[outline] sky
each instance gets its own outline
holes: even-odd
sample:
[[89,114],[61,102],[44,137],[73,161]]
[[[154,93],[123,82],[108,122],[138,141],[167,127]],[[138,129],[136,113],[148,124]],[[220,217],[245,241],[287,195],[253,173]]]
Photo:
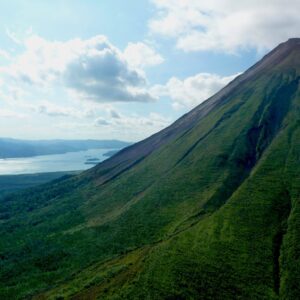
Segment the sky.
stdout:
[[0,136],[27,139],[120,139],[134,142],[143,139],[169,125],[179,117],[211,96],[260,59],[274,47],[290,38],[300,36],[300,0],[290,0],[288,7],[285,0],[212,0],[208,1],[196,0],[12,0],[0,1]]

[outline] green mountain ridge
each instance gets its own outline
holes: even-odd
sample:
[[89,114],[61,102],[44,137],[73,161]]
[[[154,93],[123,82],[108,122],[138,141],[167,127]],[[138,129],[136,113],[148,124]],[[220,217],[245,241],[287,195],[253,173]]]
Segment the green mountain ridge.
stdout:
[[292,39],[277,47],[259,62],[218,93],[164,130],[141,142],[122,150],[108,160],[85,172],[17,194],[5,197],[0,203],[0,298],[7,299],[205,299],[300,299],[300,293],[300,99],[300,39]]

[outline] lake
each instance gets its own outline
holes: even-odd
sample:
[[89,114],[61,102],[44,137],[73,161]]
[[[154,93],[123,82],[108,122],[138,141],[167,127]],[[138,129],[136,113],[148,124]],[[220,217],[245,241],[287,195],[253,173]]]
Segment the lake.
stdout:
[[0,175],[28,174],[41,173],[47,172],[70,171],[85,170],[94,166],[94,164],[86,164],[86,161],[90,160],[91,162],[95,158],[100,160],[96,162],[100,162],[108,158],[104,154],[108,152],[116,149],[90,149],[90,150],[74,152],[70,152],[62,154],[47,155],[31,157],[21,158],[16,158],[0,159]]

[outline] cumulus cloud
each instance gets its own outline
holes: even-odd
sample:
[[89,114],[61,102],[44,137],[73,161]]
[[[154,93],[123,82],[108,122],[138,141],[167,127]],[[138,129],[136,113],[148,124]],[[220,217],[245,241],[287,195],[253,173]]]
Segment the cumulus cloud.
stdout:
[[243,0],[239,1],[233,0],[226,0],[222,1],[216,0],[205,1],[193,0],[152,0],[158,11],[156,17],[149,22],[149,27],[152,32],[175,38],[177,47],[186,51],[195,51],[214,50],[232,53],[236,52],[240,49],[254,48],[260,50],[273,48],[277,44],[286,40],[291,37],[295,37],[300,36],[300,20],[299,16],[300,6],[300,1],[296,0],[291,0],[288,2],[280,0],[265,1],[255,0]]
[[26,104],[22,104],[26,107],[29,108],[34,112],[40,114],[46,115],[50,117],[69,117],[78,118],[80,119],[94,117],[96,112],[91,109],[87,109],[81,110],[80,109],[68,106],[59,105],[52,103],[48,101],[41,101],[36,105]]
[[153,48],[146,44],[141,42],[136,42],[138,43],[129,43],[124,52],[125,57],[129,63],[130,64],[134,67],[141,68],[152,66],[154,66],[160,64],[164,61],[163,57],[153,49]]
[[2,49],[0,49],[0,58],[5,58],[3,59],[9,60],[11,57],[10,53]]
[[111,124],[110,122],[101,117],[97,118],[95,121],[95,125],[98,126],[106,126]]
[[126,115],[122,114],[114,109],[110,109],[106,117],[100,117],[95,120],[95,126],[105,126],[109,125],[113,128],[136,131],[138,127],[145,131],[149,130],[154,131],[159,130],[166,126],[170,123],[170,120],[156,113],[151,113],[147,116],[141,116],[134,114],[130,115]]
[[23,98],[25,98],[27,95],[26,91],[20,87],[16,85],[8,83],[2,78],[0,78],[0,101],[6,104],[7,105],[15,106],[15,108],[19,109]]
[[114,109],[110,109],[109,112],[110,117],[114,119],[121,119],[121,115],[115,110]]
[[223,77],[215,74],[204,73],[200,73],[196,75],[189,77],[183,80],[173,77],[164,85],[157,85],[153,87],[153,93],[159,96],[167,96],[171,98],[173,102],[173,107],[176,109],[186,108],[190,109],[199,104],[207,99],[235,78],[238,74]]
[[[113,138],[120,139],[120,135],[123,140],[132,141],[136,141],[145,138],[169,125],[172,121],[172,119],[156,113],[150,113],[143,116],[131,113],[132,114],[125,114],[113,108],[108,108],[103,115],[103,112],[91,122],[90,120],[83,120],[80,122],[71,120],[59,121],[54,123],[53,126],[61,130],[63,129],[66,133],[71,133],[77,132],[83,135],[83,137],[90,136],[95,136],[95,138],[99,138],[99,133],[103,139],[111,139]],[[117,115],[117,118],[112,118],[111,115],[112,112]]]
[[[41,37],[35,35],[31,35],[25,39],[24,44],[25,49],[23,53],[17,57],[11,65],[0,69],[16,81],[33,85],[43,86],[60,85],[68,89],[77,97],[98,102],[120,102],[125,101],[148,102],[155,100],[148,90],[147,81],[143,72],[135,66],[136,62],[132,63],[132,57],[127,59],[123,52],[109,42],[105,36],[96,36],[90,39],[85,40],[79,39],[73,39],[65,42],[53,41],[49,41]],[[158,59],[153,51],[152,63]],[[146,49],[151,52],[150,48],[141,46],[142,52]]]
[[7,118],[9,119],[14,118],[23,119],[27,117],[26,115],[9,109],[0,108],[0,118]]
[[21,44],[22,44],[21,40],[19,39],[15,33],[11,31],[7,28],[6,29],[6,34],[9,39],[16,44],[20,45]]

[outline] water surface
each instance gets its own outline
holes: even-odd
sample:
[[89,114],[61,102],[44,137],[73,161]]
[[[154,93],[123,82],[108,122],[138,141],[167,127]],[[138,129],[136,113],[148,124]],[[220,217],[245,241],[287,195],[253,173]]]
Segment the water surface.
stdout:
[[103,155],[109,151],[117,149],[91,149],[89,150],[74,152],[70,152],[62,154],[47,155],[31,157],[22,158],[18,158],[0,159],[0,175],[27,174],[50,172],[67,171],[81,170],[85,170],[94,166],[93,164],[86,164],[87,160],[95,158],[100,160],[96,162],[100,162],[108,158]]

